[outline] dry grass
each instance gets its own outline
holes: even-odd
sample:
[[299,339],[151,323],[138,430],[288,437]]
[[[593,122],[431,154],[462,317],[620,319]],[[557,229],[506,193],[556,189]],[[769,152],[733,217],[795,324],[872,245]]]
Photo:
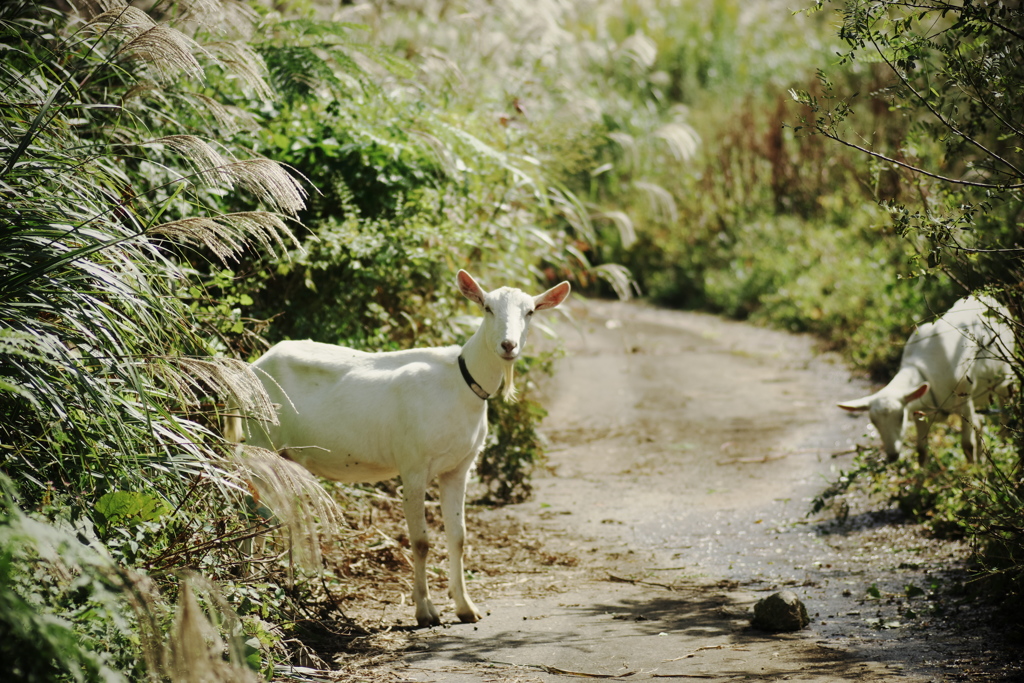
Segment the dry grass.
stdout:
[[[321,585],[319,617],[306,623],[297,641],[290,644],[299,655],[293,662],[316,669],[333,681],[390,681],[395,674],[386,667],[414,645],[414,607],[411,601],[412,559],[399,493],[386,484],[377,489],[339,487],[336,493],[344,510],[338,543],[327,540],[322,551],[328,578]],[[467,510],[469,591],[480,602],[515,594],[527,598],[566,591],[575,582],[569,579],[583,572],[579,555],[565,549],[560,539],[518,517],[514,509],[468,505]],[[447,592],[447,560],[443,548],[443,527],[439,506],[428,502],[427,515],[434,550],[427,568],[432,597],[447,622],[455,619]]]

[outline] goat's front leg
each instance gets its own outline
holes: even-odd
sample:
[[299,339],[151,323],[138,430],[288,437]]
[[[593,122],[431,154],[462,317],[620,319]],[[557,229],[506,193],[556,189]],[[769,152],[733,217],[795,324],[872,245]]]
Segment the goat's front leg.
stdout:
[[968,398],[962,402],[960,413],[961,421],[961,436],[962,448],[968,462],[974,463],[977,444],[977,426],[973,400]]
[[928,436],[935,417],[931,414],[923,412],[915,412],[912,416],[915,425],[916,433],[916,450],[918,454],[919,464],[924,467],[928,459]]
[[418,626],[424,627],[442,624],[439,613],[431,601],[427,582],[426,569],[429,547],[428,529],[425,514],[425,496],[426,482],[414,477],[403,477],[403,504],[413,556],[414,574],[413,600],[415,604],[415,613]]
[[441,475],[439,479],[442,509],[448,549],[449,563],[449,592],[456,605],[456,613],[461,622],[472,623],[479,621],[482,617],[466,591],[464,575],[463,561],[466,533],[464,510],[465,492],[468,475],[472,465],[472,458],[458,469]]

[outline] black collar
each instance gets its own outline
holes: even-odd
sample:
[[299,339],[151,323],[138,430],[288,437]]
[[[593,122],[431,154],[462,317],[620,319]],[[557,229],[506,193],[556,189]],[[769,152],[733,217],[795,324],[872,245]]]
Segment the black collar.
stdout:
[[474,379],[468,370],[463,356],[460,354],[458,358],[459,367],[462,375],[469,388],[481,399],[486,400],[491,397]]

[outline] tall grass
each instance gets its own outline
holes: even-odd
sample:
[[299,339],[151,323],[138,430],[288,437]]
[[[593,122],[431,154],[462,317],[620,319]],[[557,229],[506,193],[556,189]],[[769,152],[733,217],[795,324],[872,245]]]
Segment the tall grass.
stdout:
[[[474,2],[401,4],[359,3],[338,10],[334,18],[369,24],[375,38],[404,51],[422,70],[422,91],[454,116],[463,114],[471,132],[491,146],[534,161],[576,197],[597,239],[575,243],[569,253],[578,261],[607,268],[620,277],[614,288],[580,277],[580,284],[598,293],[640,293],[664,304],[704,308],[820,333],[872,371],[882,373],[898,359],[900,343],[917,320],[893,316],[899,310],[941,311],[953,296],[946,282],[917,277],[918,245],[901,240],[876,202],[908,191],[888,170],[873,166],[855,154],[835,150],[799,127],[807,112],[792,101],[791,88],[819,89],[815,67],[833,62],[840,43],[823,14],[796,13],[780,2],[658,0],[563,3],[538,0],[506,7]],[[880,101],[873,100],[859,131],[895,141],[902,125]],[[870,92],[880,84],[877,64],[859,65],[843,73],[844,83]],[[847,266],[846,282],[837,269],[824,267],[863,245],[865,253]]]
[[[23,493],[35,499],[50,488],[72,495],[90,495],[111,485],[109,479],[138,477],[155,464],[193,469],[210,460],[205,429],[181,412],[212,390],[239,389],[238,365],[213,358],[184,301],[175,294],[188,279],[167,240],[205,243],[226,257],[250,241],[282,243],[292,235],[278,213],[263,211],[167,221],[184,205],[201,206],[203,192],[245,189],[265,199],[271,209],[293,215],[303,207],[303,189],[281,166],[260,158],[238,159],[216,152],[209,142],[194,134],[158,135],[169,123],[159,104],[176,93],[174,82],[201,73],[196,42],[181,32],[157,25],[145,14],[126,6],[83,18],[62,40],[47,32],[60,26],[60,17],[42,8],[14,3],[6,5],[2,19],[11,58],[4,62],[4,139],[8,141],[3,167],[2,254],[5,276],[0,287],[4,348],[4,439],[15,455],[8,462],[37,488]],[[192,356],[206,357],[205,376],[197,382]],[[148,164],[164,171],[151,178],[131,170]]]
[[[304,207],[306,188],[281,165],[220,141],[222,130],[237,124],[228,107],[210,97],[200,80],[210,68],[232,73],[238,90],[256,98],[269,92],[259,58],[242,43],[221,31],[215,44],[195,27],[239,29],[236,5],[197,4],[179,18],[187,33],[133,7],[111,3],[68,16],[34,3],[14,2],[0,8],[0,35],[6,50],[0,74],[0,127],[0,436],[4,477],[0,497],[5,609],[0,610],[4,677],[13,680],[119,680],[169,676],[183,681],[224,666],[240,681],[250,669],[209,650],[210,624],[177,569],[202,567],[210,575],[229,576],[247,522],[240,516],[247,477],[225,456],[213,426],[212,396],[232,396],[245,404],[267,399],[243,363],[217,356],[182,292],[194,275],[177,254],[195,244],[224,260],[253,244],[283,251],[294,241],[290,225]],[[216,198],[227,193],[248,197],[260,209],[230,213]],[[168,657],[165,636],[176,598],[181,597]],[[203,602],[217,614],[211,588]]]

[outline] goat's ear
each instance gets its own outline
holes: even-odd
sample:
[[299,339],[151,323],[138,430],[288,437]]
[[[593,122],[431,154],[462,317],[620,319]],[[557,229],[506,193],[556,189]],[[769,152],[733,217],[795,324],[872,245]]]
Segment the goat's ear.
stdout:
[[535,310],[539,310],[556,307],[562,303],[569,295],[571,288],[569,282],[565,281],[559,284],[534,298],[535,306]]
[[921,398],[929,390],[929,383],[923,383],[913,391],[903,397],[903,403],[907,404]]
[[859,399],[845,402],[837,404],[838,407],[850,412],[862,412],[869,409],[871,397],[867,397]]
[[482,306],[485,306],[485,293],[478,283],[469,273],[464,270],[460,270],[456,276],[457,286],[464,296]]

